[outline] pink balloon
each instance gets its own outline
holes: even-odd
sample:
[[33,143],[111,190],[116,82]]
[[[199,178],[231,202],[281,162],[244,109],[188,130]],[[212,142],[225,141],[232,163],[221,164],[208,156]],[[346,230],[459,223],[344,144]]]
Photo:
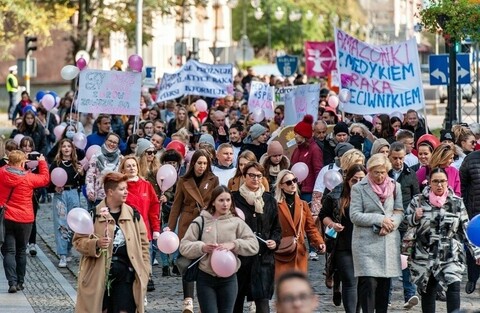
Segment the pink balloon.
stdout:
[[67,223],[70,228],[75,232],[80,234],[87,235],[93,234],[94,230],[93,220],[91,216],[88,211],[82,208],[73,208],[67,215]]
[[237,207],[236,206],[235,210],[239,218],[242,218],[240,219],[245,220],[245,215],[243,211]]
[[86,157],[89,161],[93,155],[100,151],[101,151],[101,147],[97,145],[93,145],[89,147],[86,152]]
[[338,106],[339,102],[339,98],[337,96],[333,95],[331,96],[329,96],[328,100],[328,104],[331,108],[336,109]]
[[57,103],[54,105],[58,106],[60,104],[61,100],[61,99],[58,95],[55,99],[55,103]]
[[130,56],[128,60],[129,67],[134,71],[141,72],[143,67],[143,58],[136,54],[134,54]]
[[20,145],[20,141],[23,139],[24,135],[22,134],[18,134],[14,136],[13,140],[19,145]]
[[84,70],[82,69],[86,68],[87,64],[86,60],[82,57],[80,58],[76,61],[76,65],[80,70]]
[[167,190],[173,186],[177,180],[178,175],[175,169],[172,165],[168,164],[166,164],[161,166],[157,172],[156,176],[157,182],[161,190],[165,192]]
[[324,178],[324,183],[326,187],[330,190],[332,190],[337,186],[343,182],[343,178],[341,174],[336,170],[330,170],[326,172]]
[[86,157],[79,161],[79,162],[82,166],[85,171],[88,169],[89,165],[89,161]]
[[401,269],[403,270],[407,268],[408,268],[408,256],[402,254],[400,255],[401,259]]
[[68,176],[66,172],[63,168],[57,167],[51,173],[51,180],[54,185],[58,187],[62,187],[66,184],[68,177]]
[[57,125],[54,129],[54,133],[57,140],[59,141],[62,137],[62,135],[64,131],[66,126],[62,125]]
[[214,272],[220,277],[230,277],[236,272],[237,268],[237,261],[235,255],[231,251],[221,250],[214,250],[211,257],[211,265]]
[[46,110],[49,111],[54,108],[56,102],[54,96],[50,94],[45,94],[41,100],[41,103]]
[[307,165],[306,164],[302,162],[297,162],[299,163],[294,164],[291,169],[292,173],[295,175],[298,180],[299,183],[306,179],[309,173],[309,169]]
[[160,251],[166,254],[170,254],[175,252],[178,249],[179,245],[179,241],[178,235],[171,231],[164,231],[164,232],[160,234],[159,238],[157,240],[157,246]]
[[27,161],[26,164],[27,168],[31,169],[35,169],[38,165],[38,161]]
[[255,108],[253,112],[252,111],[252,115],[253,117],[255,122],[259,123],[263,121],[265,117],[265,113],[263,109],[259,108]]
[[73,142],[76,147],[80,149],[84,150],[87,144],[87,139],[86,135],[80,132],[77,132],[73,137]]
[[206,102],[202,99],[199,99],[195,102],[195,106],[198,112],[206,112],[208,108],[208,106]]
[[[60,124],[60,118],[58,114],[54,114],[54,116],[56,120],[57,124]],[[59,101],[58,103],[60,103]]]
[[351,97],[351,93],[349,89],[345,88],[341,89],[339,94],[338,96],[339,100],[343,103],[346,103],[350,101]]

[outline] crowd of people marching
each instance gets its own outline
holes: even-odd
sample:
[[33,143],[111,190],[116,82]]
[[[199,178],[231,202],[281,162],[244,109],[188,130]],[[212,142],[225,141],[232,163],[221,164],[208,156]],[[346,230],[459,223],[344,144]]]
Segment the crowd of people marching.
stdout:
[[[466,233],[468,223],[480,210],[480,156],[480,124],[456,124],[452,129],[442,130],[440,137],[432,135],[417,111],[408,111],[403,116],[382,114],[372,117],[339,112],[328,105],[329,90],[322,86],[317,116],[307,115],[294,126],[295,150],[289,155],[276,137],[283,126],[284,106],[276,105],[272,120],[259,120],[248,108],[249,83],[258,79],[250,69],[247,74],[235,78],[234,93],[218,100],[186,96],[176,101],[156,102],[156,89],[142,90],[139,117],[100,114],[78,114],[72,93],[67,93],[57,108],[49,112],[24,92],[13,117],[14,131],[1,145],[0,202],[5,208],[5,238],[1,250],[10,293],[24,289],[27,253],[35,257],[37,251],[35,217],[40,203],[50,203],[59,267],[68,267],[72,246],[81,253],[76,312],[144,312],[145,291],[155,291],[155,278],[151,276],[152,266],[161,263],[163,276],[182,276],[183,299],[179,299],[179,311],[193,313],[194,286],[201,312],[243,312],[246,300],[249,312],[270,312],[270,302],[277,288],[277,312],[293,312],[292,308],[304,306],[313,311],[318,302],[307,282],[308,261],[317,261],[325,253],[325,285],[332,290],[332,302],[347,312],[388,312],[393,278],[403,277],[404,309],[420,304],[423,312],[436,312],[436,299],[446,300],[448,313],[459,309],[462,277],[467,267],[466,293],[474,293],[480,270],[480,249],[469,242]],[[93,217],[94,227],[91,234],[72,233],[66,216],[74,208],[82,207],[85,200]],[[237,261],[234,275],[223,277],[211,267],[215,251],[232,251]],[[158,251],[157,240],[164,231],[174,231],[180,240],[179,250],[169,254]],[[173,165],[178,177],[172,187],[165,189],[157,174],[163,165]],[[290,84],[275,77],[264,77],[264,81],[278,87]],[[198,270],[193,276],[185,260],[197,260]],[[59,167],[66,173],[64,184],[56,184]],[[205,100],[209,104],[207,112],[200,112],[196,103]],[[300,288],[286,288],[288,280],[298,281]],[[294,168],[296,164],[302,164],[302,174]],[[303,77],[298,77],[294,84],[303,84]]]

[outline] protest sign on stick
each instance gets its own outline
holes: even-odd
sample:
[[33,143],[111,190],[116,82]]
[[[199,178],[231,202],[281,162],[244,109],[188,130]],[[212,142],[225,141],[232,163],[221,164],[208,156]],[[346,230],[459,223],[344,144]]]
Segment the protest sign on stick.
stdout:
[[292,91],[285,96],[285,110],[284,125],[294,125],[303,119],[306,114],[311,114],[314,118],[319,114],[317,113],[318,109],[320,92],[320,84],[309,84],[307,85],[302,85],[298,86]]
[[256,81],[252,81],[250,88],[248,103],[249,111],[253,112],[257,109],[262,109],[265,113],[265,117],[268,119],[273,118],[274,114],[274,99],[275,95],[274,92],[274,88],[268,84]]

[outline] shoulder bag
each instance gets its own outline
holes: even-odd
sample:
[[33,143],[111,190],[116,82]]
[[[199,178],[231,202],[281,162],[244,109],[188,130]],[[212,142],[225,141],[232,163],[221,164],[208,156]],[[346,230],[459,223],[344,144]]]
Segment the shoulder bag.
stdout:
[[5,231],[6,233],[5,226],[5,210],[7,209],[6,205],[7,205],[12,195],[14,188],[12,188],[4,204],[0,206],[0,248],[3,244],[5,239]]
[[295,257],[297,248],[298,240],[302,232],[303,212],[303,203],[302,201],[301,212],[301,217],[298,229],[297,228],[295,236],[290,236],[282,237],[280,244],[278,248],[275,252],[275,257],[278,261],[283,262],[288,262],[292,261]]
[[[205,254],[194,260],[192,260],[182,256],[179,256],[176,261],[176,264],[185,281],[190,282],[196,281],[198,276],[199,270],[199,265],[200,261],[205,255]],[[200,226],[197,222],[192,222],[198,225],[200,232],[199,236],[198,241],[201,241],[204,227],[204,217],[201,215],[202,223]]]

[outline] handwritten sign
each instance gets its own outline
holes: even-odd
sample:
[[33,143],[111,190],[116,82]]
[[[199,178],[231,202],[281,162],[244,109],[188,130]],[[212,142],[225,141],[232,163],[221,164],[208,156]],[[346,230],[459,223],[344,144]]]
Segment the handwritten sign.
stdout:
[[268,119],[274,117],[274,88],[268,84],[256,81],[252,81],[250,88],[248,103],[249,111],[252,112],[258,108],[262,109],[265,113],[265,117]]
[[390,113],[396,111],[404,113],[411,109],[418,110],[423,109],[425,103],[416,40],[413,38],[405,42],[390,45],[376,46],[370,45],[355,38],[336,28],[335,35],[337,58],[337,68],[339,72],[342,87],[350,89],[351,99],[344,107],[346,112],[363,115],[368,114]]
[[308,85],[302,85],[298,86],[290,93],[286,94],[285,101],[285,112],[284,125],[294,125],[303,119],[306,114],[309,114],[313,116],[315,121],[316,120],[319,102],[320,90],[320,84],[310,84]]
[[140,99],[142,74],[137,72],[110,71],[86,69],[80,72],[78,92],[76,103],[79,112],[90,113],[99,113],[129,115],[139,115],[140,111]]
[[281,104],[285,104],[285,99],[286,95],[292,91],[297,87],[295,86],[289,86],[285,87],[277,88],[275,90],[275,102],[277,105]]
[[190,59],[179,71],[171,74],[165,73],[160,84],[157,102],[161,102],[177,98],[186,95],[196,95],[217,98],[221,98],[227,96],[227,88],[233,84],[233,68],[231,64],[214,65],[201,63]]

